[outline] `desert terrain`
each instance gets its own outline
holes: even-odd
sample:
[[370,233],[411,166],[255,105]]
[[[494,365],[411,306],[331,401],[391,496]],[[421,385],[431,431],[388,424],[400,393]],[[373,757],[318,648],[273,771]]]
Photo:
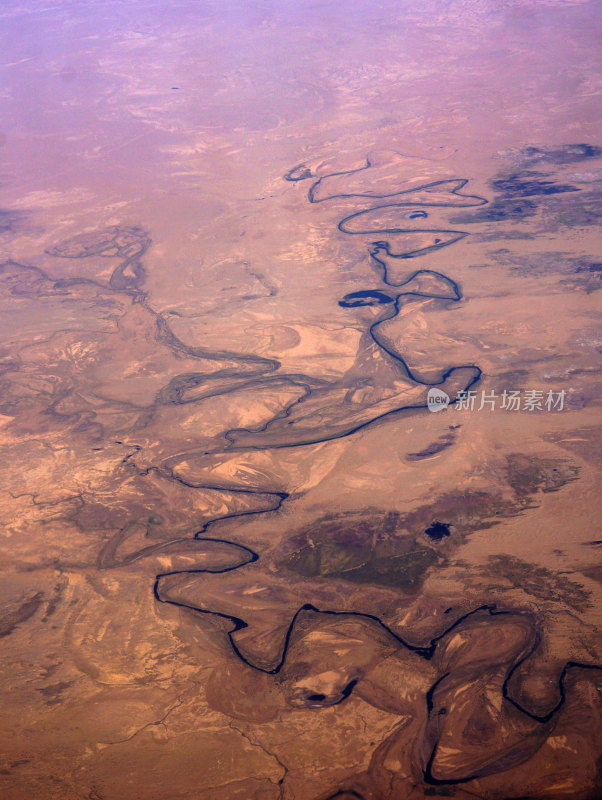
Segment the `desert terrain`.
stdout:
[[33,1],[0,8],[0,438],[1,670],[0,795],[8,800],[590,800],[602,796],[602,576],[600,402],[600,23],[599,4],[585,0],[314,2]]

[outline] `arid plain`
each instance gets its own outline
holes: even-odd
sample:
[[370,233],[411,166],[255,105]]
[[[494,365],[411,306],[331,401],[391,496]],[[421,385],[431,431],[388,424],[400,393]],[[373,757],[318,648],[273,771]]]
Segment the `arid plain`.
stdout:
[[[7,800],[470,800],[594,800],[602,794],[602,536],[600,532],[600,200],[601,188],[599,4],[574,0],[425,0],[421,2],[77,2],[37,0],[0,9],[2,44],[0,142],[0,498],[1,796]],[[446,409],[431,414],[426,399],[437,388],[452,398]]]

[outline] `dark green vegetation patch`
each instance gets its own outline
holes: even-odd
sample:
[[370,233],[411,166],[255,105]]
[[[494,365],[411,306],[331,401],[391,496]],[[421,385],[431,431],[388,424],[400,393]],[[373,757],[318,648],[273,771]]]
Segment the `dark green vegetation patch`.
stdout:
[[521,454],[513,454],[507,457],[508,482],[519,499],[534,494],[540,491],[546,493],[557,491],[568,483],[577,480],[579,476],[579,467],[573,464],[567,459],[537,459]]
[[283,558],[279,565],[308,578],[329,578],[348,581],[358,584],[369,584],[393,587],[412,592],[420,587],[430,566],[443,562],[443,557],[435,549],[422,545],[402,528],[402,515],[395,512],[386,513],[376,512],[369,516],[343,515],[326,518],[310,528],[297,534],[294,541],[295,551]]
[[498,578],[503,578],[511,583],[513,587],[521,589],[528,594],[545,603],[552,601],[582,612],[591,606],[590,598],[591,594],[581,585],[564,576],[539,565],[523,561],[515,556],[498,554],[489,557],[488,562],[490,569],[490,574]]

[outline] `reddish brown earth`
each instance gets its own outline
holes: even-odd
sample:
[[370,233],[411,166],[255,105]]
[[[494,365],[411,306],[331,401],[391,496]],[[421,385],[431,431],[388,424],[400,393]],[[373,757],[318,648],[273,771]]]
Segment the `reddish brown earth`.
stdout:
[[[599,205],[602,169],[599,129],[599,4],[580,0],[244,3],[36,0],[1,8],[0,225],[0,496],[1,796],[11,800],[384,800],[455,797],[461,800],[594,800],[602,794],[602,690],[599,396],[600,313]],[[453,399],[441,414],[427,411],[427,390],[436,385]],[[462,389],[476,392],[472,411],[454,400]],[[503,393],[518,392],[521,409],[502,408]]]

